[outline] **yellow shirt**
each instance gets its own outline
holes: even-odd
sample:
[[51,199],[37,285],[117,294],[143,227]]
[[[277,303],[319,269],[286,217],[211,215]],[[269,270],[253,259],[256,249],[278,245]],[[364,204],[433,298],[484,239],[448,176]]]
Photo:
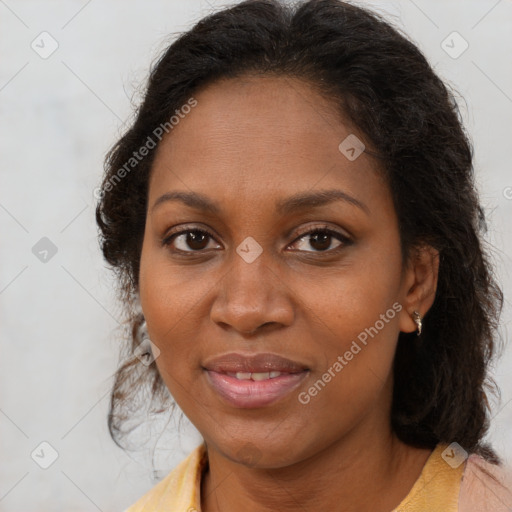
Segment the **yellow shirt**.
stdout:
[[[442,455],[449,445],[439,443],[427,460],[420,475],[407,495],[393,512],[510,512],[512,508],[512,487],[502,488],[495,487],[478,468],[483,467],[498,475],[501,482],[505,481],[502,473],[478,456],[472,455],[455,468],[456,463],[450,465]],[[201,512],[200,500],[201,478],[207,464],[207,454],[204,443],[192,450],[189,456],[125,512]]]

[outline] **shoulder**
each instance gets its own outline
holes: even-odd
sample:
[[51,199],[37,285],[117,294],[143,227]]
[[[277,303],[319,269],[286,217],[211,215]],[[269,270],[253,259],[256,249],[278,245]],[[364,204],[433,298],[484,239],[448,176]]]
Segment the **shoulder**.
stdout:
[[166,476],[145,494],[134,504],[123,512],[157,512],[169,510],[181,510],[185,511],[197,508],[199,511],[200,489],[202,472],[207,462],[207,454],[204,443],[197,447]]
[[479,455],[473,454],[467,459],[460,487],[459,502],[459,512],[510,512],[512,509],[512,467],[508,466],[498,466],[487,461]]

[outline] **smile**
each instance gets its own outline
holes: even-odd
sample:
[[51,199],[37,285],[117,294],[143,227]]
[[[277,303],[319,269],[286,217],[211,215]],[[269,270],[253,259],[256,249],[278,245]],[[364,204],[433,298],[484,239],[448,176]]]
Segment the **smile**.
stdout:
[[283,374],[279,371],[272,371],[270,372],[235,372],[237,373],[230,372],[226,372],[226,375],[237,378],[239,380],[249,380],[260,381],[275,378]]
[[309,372],[309,368],[304,364],[274,353],[266,353],[246,354],[233,352],[218,355],[211,359],[206,360],[202,367],[205,374],[208,385],[224,403],[239,408],[258,408],[268,406],[279,401],[287,396],[301,384]]
[[214,371],[206,370],[207,380],[211,388],[225,403],[238,408],[259,408],[271,405],[283,399],[299,386],[308,374],[307,370],[300,371],[295,373],[285,373],[276,371],[268,372],[249,372],[221,373]]

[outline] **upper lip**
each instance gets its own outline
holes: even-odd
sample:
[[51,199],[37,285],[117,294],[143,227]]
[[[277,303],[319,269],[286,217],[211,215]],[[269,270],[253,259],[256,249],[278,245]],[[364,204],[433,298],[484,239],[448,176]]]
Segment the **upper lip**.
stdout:
[[222,373],[233,372],[248,372],[252,373],[278,371],[285,373],[298,373],[308,368],[304,365],[273,353],[244,354],[234,353],[226,353],[207,360],[203,366],[206,370]]

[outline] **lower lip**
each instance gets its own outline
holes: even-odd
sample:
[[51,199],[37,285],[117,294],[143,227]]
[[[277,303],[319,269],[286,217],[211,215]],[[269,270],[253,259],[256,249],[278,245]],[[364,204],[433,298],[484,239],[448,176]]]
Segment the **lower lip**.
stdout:
[[233,406],[240,408],[255,408],[267,406],[277,401],[285,396],[299,386],[306,376],[308,372],[307,370],[297,373],[281,375],[275,378],[258,381],[248,380],[242,380],[218,372],[206,370],[207,377],[209,382],[215,391],[224,399]]

